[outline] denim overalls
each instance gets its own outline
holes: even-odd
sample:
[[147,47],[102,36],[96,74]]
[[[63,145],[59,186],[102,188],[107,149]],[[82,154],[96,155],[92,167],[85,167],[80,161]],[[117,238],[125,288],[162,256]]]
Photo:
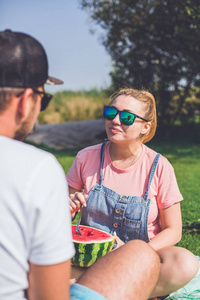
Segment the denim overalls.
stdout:
[[103,179],[103,155],[106,142],[103,142],[101,149],[100,160],[101,164],[100,177],[100,182],[94,186],[88,194],[87,203],[87,207],[84,207],[82,211],[82,217],[81,224],[91,226],[110,233],[116,232],[117,235],[122,241],[127,242],[134,239],[140,239],[149,242],[148,231],[148,217],[150,204],[151,200],[147,198],[152,179],[154,175],[160,154],[157,154],[152,167],[149,179],[148,187],[144,197],[120,195],[114,191],[102,185]]

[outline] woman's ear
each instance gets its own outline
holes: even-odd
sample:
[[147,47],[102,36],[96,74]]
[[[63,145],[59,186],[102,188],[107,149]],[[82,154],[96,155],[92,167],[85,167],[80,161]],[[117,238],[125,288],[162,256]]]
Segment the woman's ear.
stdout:
[[150,130],[151,126],[151,122],[145,122],[144,126],[141,132],[143,134],[145,134]]
[[22,120],[26,118],[29,114],[30,110],[32,106],[32,101],[33,101],[31,97],[32,97],[33,91],[31,88],[27,88],[23,94],[19,97],[19,100],[17,110],[17,114],[19,119]]

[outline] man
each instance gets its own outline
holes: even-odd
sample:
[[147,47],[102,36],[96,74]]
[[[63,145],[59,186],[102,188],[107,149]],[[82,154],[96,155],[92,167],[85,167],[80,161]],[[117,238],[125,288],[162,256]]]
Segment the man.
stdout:
[[157,282],[159,270],[159,260],[157,255],[148,245],[141,241],[133,241],[106,255],[91,267],[70,287],[69,281],[71,269],[70,260],[74,254],[74,249],[72,241],[69,209],[67,201],[68,193],[64,171],[52,155],[22,142],[31,130],[40,111],[46,108],[52,96],[44,92],[44,83],[61,84],[61,80],[48,76],[48,64],[45,51],[40,43],[36,39],[26,34],[7,30],[0,33],[0,169],[0,263],[0,299],[63,300],[74,299],[147,299]]

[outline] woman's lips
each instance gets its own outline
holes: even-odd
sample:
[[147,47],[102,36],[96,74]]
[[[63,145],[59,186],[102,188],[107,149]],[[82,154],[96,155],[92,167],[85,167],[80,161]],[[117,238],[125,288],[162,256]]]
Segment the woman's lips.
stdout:
[[119,128],[114,126],[110,126],[109,129],[111,133],[117,133],[121,132],[121,128],[120,130]]

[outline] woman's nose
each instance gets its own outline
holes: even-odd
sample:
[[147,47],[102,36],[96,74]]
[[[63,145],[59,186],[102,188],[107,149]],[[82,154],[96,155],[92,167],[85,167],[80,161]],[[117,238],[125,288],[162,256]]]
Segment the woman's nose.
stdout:
[[117,124],[121,125],[121,122],[119,113],[117,113],[116,117],[111,121],[115,124]]

